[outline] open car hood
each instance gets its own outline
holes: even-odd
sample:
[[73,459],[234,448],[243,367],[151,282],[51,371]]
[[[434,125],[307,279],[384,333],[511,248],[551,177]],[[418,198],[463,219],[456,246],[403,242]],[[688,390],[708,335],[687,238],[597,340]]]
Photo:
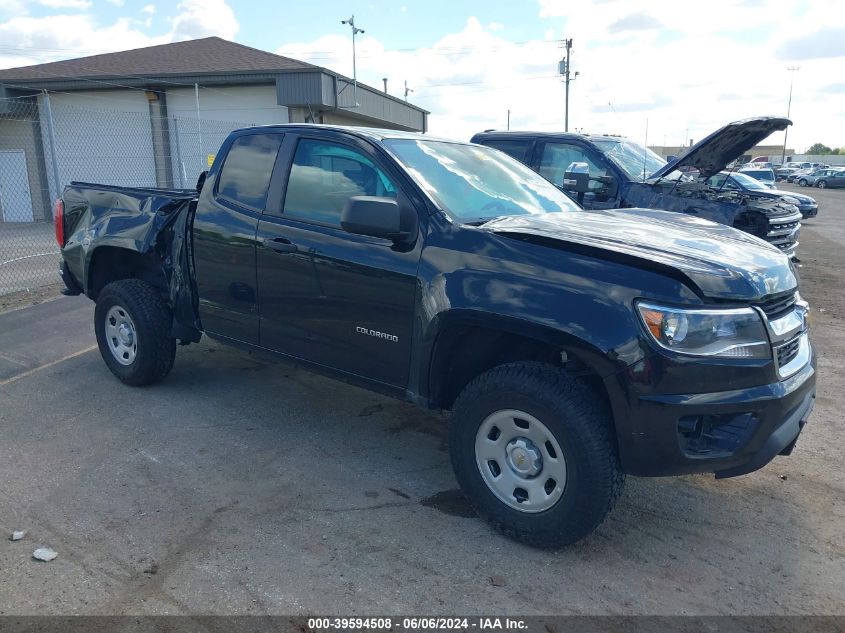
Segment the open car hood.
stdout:
[[755,117],[731,123],[716,131],[691,147],[688,151],[671,161],[650,176],[650,179],[661,178],[681,167],[695,167],[705,179],[723,170],[731,162],[775,132],[784,130],[793,123],[788,118],[774,117]]

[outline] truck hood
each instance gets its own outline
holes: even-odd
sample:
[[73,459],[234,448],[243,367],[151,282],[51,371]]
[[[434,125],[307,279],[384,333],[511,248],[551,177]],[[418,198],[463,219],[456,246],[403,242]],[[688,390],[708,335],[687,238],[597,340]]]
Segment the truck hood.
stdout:
[[694,145],[686,152],[668,163],[652,175],[650,179],[661,178],[681,167],[694,167],[706,178],[720,172],[732,161],[738,158],[761,141],[776,131],[784,130],[793,123],[788,118],[772,117],[756,117],[731,123],[716,131]]
[[754,195],[765,194],[773,194],[773,197],[779,198],[788,197],[794,198],[803,204],[815,204],[816,200],[809,196],[789,191],[776,189],[772,189],[764,192],[760,191],[753,191]]
[[660,269],[676,277],[681,276],[701,297],[723,300],[758,301],[767,296],[796,289],[798,283],[789,259],[776,248],[753,236],[727,226],[677,213],[635,208],[633,209],[545,214],[502,217],[484,224],[481,228],[499,235],[610,259],[634,261],[635,265]]

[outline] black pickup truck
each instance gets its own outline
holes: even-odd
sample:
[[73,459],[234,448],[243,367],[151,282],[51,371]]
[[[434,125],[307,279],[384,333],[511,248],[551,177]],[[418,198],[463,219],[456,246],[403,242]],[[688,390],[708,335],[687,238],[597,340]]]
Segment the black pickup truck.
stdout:
[[94,329],[103,359],[113,373],[128,385],[147,385],[167,376],[178,344],[198,342],[203,332],[224,342],[302,363],[313,370],[429,408],[451,410],[449,448],[457,480],[479,513],[505,534],[536,546],[559,546],[587,536],[605,517],[622,490],[625,474],[651,476],[706,472],[729,478],[761,468],[778,454],[790,454],[814,404],[816,369],[796,273],[788,257],[763,241],[735,229],[685,215],[641,209],[582,211],[563,193],[532,170],[495,149],[401,132],[284,124],[232,132],[196,190],[135,189],[72,182],[55,205],[55,226],[63,258],[61,273],[69,294],[84,293],[96,302]]

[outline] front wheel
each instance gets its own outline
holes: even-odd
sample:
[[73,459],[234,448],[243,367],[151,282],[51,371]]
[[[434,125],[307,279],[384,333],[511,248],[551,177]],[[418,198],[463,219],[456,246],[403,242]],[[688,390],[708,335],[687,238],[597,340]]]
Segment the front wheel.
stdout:
[[827,186],[827,185],[826,181],[822,180],[821,180],[817,182],[817,187],[821,189],[825,189]]
[[800,179],[798,182],[799,186],[804,187],[808,186],[808,181],[805,179]]
[[454,406],[449,439],[452,464],[461,488],[478,513],[505,535],[536,547],[552,548],[570,544],[588,535],[602,522],[621,493],[624,481],[613,433],[613,423],[604,402],[584,383],[556,367],[540,363],[526,362],[505,365],[489,370],[471,382],[460,395]]
[[98,295],[95,311],[95,329],[99,350],[106,364],[114,375],[124,383],[135,386],[149,385],[162,379],[171,371],[175,359],[176,341],[170,337],[171,321],[170,309],[160,295],[150,284],[137,279],[125,279],[108,284]]

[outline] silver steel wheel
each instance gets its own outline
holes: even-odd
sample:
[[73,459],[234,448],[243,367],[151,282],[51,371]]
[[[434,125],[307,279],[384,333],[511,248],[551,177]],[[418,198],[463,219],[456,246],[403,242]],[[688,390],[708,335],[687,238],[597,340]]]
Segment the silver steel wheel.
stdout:
[[110,308],[105,317],[105,335],[110,352],[119,363],[126,366],[130,365],[134,362],[137,352],[137,333],[134,323],[125,308],[115,305]]
[[475,447],[476,463],[484,481],[495,496],[510,507],[522,512],[535,513],[550,509],[560,498],[565,490],[567,470],[564,456],[559,444],[550,430],[539,420],[527,413],[519,410],[500,410],[487,417],[480,426],[476,436]]

